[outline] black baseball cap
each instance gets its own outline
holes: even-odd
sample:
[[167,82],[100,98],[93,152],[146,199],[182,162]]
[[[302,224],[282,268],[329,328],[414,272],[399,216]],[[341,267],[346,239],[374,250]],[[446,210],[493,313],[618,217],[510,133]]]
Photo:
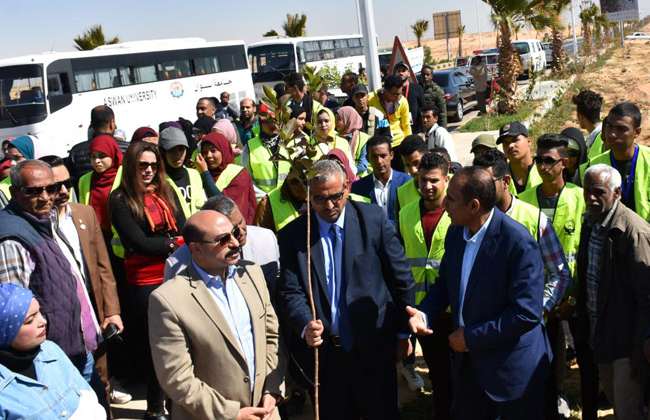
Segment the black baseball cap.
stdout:
[[496,141],[497,144],[502,144],[503,138],[509,136],[516,137],[520,135],[524,135],[526,137],[530,137],[527,129],[522,123],[518,122],[512,122],[506,124],[502,126],[499,132],[499,136]]
[[358,93],[362,93],[365,95],[369,94],[368,93],[368,90],[365,84],[358,84],[354,86],[352,90],[352,96],[353,96]]

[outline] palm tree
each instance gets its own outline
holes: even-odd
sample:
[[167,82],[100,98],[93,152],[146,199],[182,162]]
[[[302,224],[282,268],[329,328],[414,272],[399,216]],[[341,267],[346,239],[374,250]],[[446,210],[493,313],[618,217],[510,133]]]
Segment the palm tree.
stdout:
[[585,53],[588,53],[591,49],[593,35],[591,25],[595,23],[596,18],[600,12],[598,6],[592,3],[591,2],[589,6],[581,7],[581,11],[579,15],[583,28],[582,29],[584,40],[583,48]]
[[603,30],[608,31],[609,26],[609,22],[606,14],[602,14],[599,12],[594,18],[593,22],[594,24],[596,39],[596,44],[601,46],[602,42],[602,34]]
[[410,25],[416,37],[417,41],[417,46],[420,47],[421,45],[421,39],[424,35],[425,33],[428,29],[429,24],[428,20],[417,20],[414,25]]
[[499,93],[498,109],[499,113],[515,113],[517,104],[517,78],[523,71],[519,57],[511,42],[512,35],[517,24],[528,25],[538,30],[554,25],[560,18],[545,7],[546,0],[482,0],[491,7],[491,20],[498,29],[500,41],[498,65],[501,91]]
[[[564,26],[559,20],[556,25],[552,27],[552,62],[551,67],[555,72],[562,70],[566,57],[564,49],[564,34],[563,32]],[[571,4],[571,0],[554,0],[553,2],[547,5],[547,7],[551,8],[556,15],[560,16],[564,11]]]
[[121,41],[116,35],[113,39],[107,40],[103,32],[102,25],[98,24],[85,29],[83,33],[75,38],[74,37],[75,47],[78,51],[92,50],[101,45],[117,44]]
[[459,42],[458,47],[458,56],[461,57],[463,56],[463,36],[466,30],[466,29],[465,25],[459,25],[457,29],[458,33]]
[[[285,37],[293,38],[298,37],[302,37],[306,36],[306,27],[307,15],[303,13],[302,15],[296,14],[293,15],[289,13],[287,15],[286,21],[282,23],[282,28],[284,32]],[[275,36],[279,38],[281,37],[276,30],[271,30],[263,34],[264,38],[265,37]]]

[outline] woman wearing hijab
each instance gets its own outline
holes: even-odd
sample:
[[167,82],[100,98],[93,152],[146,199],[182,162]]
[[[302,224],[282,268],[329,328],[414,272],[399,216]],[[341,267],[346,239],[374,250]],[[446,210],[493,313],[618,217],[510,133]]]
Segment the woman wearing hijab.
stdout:
[[90,147],[90,160],[93,170],[80,178],[79,183],[79,189],[80,195],[79,200],[81,204],[90,205],[94,209],[105,237],[111,237],[111,224],[108,205],[110,193],[120,184],[122,171],[121,166],[123,159],[123,155],[117,144],[112,137],[108,135],[100,134],[92,140]]
[[[35,137],[26,135],[24,136],[20,136],[11,141],[11,142],[7,149],[7,158],[9,159],[11,168],[20,162],[29,159],[36,159],[41,156],[37,154],[35,144]],[[11,194],[9,188],[11,185],[11,179],[8,177],[0,181],[0,192],[5,197],[0,197],[0,203],[8,202],[11,198]]]
[[0,395],[0,419],[48,419],[93,420],[106,419],[106,411],[99,403],[96,395],[86,381],[64,353],[55,343],[46,340],[46,320],[40,312],[40,306],[30,290],[8,283],[1,283],[0,288],[0,376],[3,380]]
[[233,149],[234,155],[236,157],[241,155],[242,150],[239,146],[241,145],[239,138],[238,132],[233,122],[227,119],[219,119],[215,124],[212,129],[212,131],[221,133],[228,140],[231,145]]
[[581,165],[587,161],[587,148],[584,136],[578,128],[570,127],[563,130],[560,134],[568,138],[569,142],[568,147],[569,161],[568,165],[564,168],[563,176],[566,182],[573,182],[573,178]]
[[335,125],[336,129],[340,136],[348,140],[351,152],[351,156],[354,160],[356,168],[356,174],[361,177],[369,174],[369,163],[367,159],[367,155],[366,144],[369,138],[367,134],[360,131],[363,126],[363,121],[356,109],[350,106],[344,106],[339,108],[336,114]]
[[140,141],[130,145],[124,157],[121,185],[110,195],[111,220],[123,248],[126,278],[133,295],[137,334],[143,341],[140,349],[135,350],[141,353],[148,369],[147,392],[147,410],[144,419],[166,418],[163,405],[165,397],[156,377],[150,352],[148,336],[148,304],[151,293],[162,283],[165,261],[182,243],[180,235],[186,220],[180,201],[167,179],[164,165],[156,145]]
[[213,118],[206,116],[200,116],[194,123],[192,128],[193,136],[197,143],[202,140],[204,136],[212,132],[212,130],[217,121]]
[[305,109],[301,106],[293,103],[289,106],[291,110],[290,118],[295,119],[296,123],[296,127],[294,133],[294,139],[310,138],[303,130],[305,126],[307,113]]
[[149,142],[156,145],[158,144],[159,136],[157,132],[153,128],[149,127],[139,127],[134,133],[131,139],[131,143],[139,141],[144,141]]
[[247,224],[252,224],[254,217],[257,204],[255,193],[251,177],[243,167],[235,164],[232,147],[226,138],[220,133],[214,132],[205,136],[201,143],[201,154],[204,159],[216,185],[223,195],[232,199],[237,205],[246,220]]
[[370,199],[350,192],[352,183],[358,180],[351,167],[347,156],[344,152],[339,149],[332,149],[327,155],[327,159],[336,161],[342,168],[346,172],[347,186],[346,190],[350,199],[355,201],[362,202],[370,202]]
[[[347,140],[341,137],[336,133],[335,126],[335,117],[331,110],[327,108],[322,108],[318,113],[316,119],[316,134],[311,138],[315,141],[320,152],[317,157],[325,155],[334,149],[340,149],[350,157],[352,156],[351,154],[350,145]],[[356,167],[352,170],[356,173]]]

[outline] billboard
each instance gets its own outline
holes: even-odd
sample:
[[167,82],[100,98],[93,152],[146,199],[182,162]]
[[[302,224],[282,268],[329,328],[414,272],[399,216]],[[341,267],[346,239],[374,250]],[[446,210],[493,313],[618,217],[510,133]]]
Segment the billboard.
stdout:
[[461,15],[460,10],[456,11],[437,13],[433,14],[434,34],[434,39],[439,40],[437,39],[458,38],[458,28],[461,24]]
[[601,13],[606,15],[609,22],[619,22],[639,20],[639,9],[638,0],[600,0]]

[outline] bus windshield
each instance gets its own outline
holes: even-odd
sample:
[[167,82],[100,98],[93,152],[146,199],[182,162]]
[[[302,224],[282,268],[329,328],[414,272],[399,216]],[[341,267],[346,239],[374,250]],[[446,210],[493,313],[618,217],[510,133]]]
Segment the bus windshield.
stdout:
[[264,82],[281,81],[284,76],[292,72],[296,72],[294,44],[281,44],[275,45],[260,46],[249,48],[248,52],[253,79],[253,83]]
[[0,120],[10,119],[16,126],[18,124],[17,118],[30,116],[43,115],[46,113],[42,65],[17,65],[15,66],[9,66],[0,68]]

